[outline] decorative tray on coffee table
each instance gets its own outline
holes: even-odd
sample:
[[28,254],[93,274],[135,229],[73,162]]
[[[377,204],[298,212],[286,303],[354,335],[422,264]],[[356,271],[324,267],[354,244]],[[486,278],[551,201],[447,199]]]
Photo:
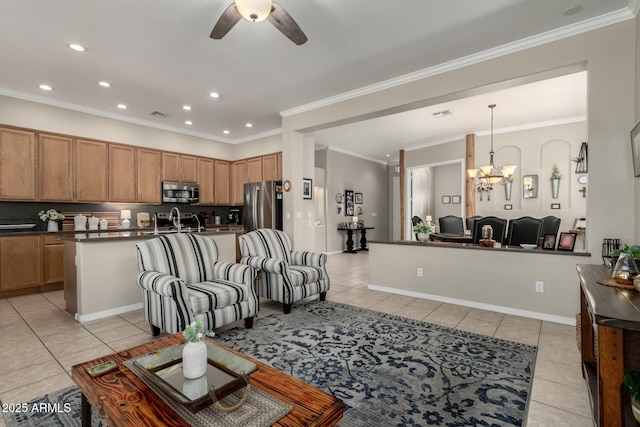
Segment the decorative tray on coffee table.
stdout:
[[196,379],[185,379],[182,370],[182,350],[185,344],[165,348],[137,358],[133,360],[132,371],[150,381],[167,396],[186,407],[195,413],[216,401],[248,385],[248,375],[258,369],[256,364],[205,340],[207,347],[208,364],[206,374]]

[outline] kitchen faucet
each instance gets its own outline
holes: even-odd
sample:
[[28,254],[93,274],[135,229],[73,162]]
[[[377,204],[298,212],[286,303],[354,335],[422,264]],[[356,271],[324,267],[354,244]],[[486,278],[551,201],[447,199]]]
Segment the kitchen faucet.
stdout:
[[197,215],[192,216],[196,219],[197,225],[197,230],[198,234],[200,232],[202,227],[201,228],[201,224],[199,220],[198,215]]
[[[174,206],[171,210],[169,216],[169,221],[172,221],[174,226],[179,234],[181,231],[180,212],[178,208]],[[174,214],[174,209],[178,215],[174,216]]]
[[158,235],[159,233],[158,227],[157,224],[157,214],[155,213],[153,214],[154,230],[154,235]]

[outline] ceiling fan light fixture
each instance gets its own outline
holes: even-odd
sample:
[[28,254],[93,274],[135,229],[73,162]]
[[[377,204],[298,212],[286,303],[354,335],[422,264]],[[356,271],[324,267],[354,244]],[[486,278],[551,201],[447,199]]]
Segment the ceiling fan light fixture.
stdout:
[[253,22],[259,22],[265,20],[271,12],[272,8],[272,0],[235,0],[235,4],[238,11],[241,14],[243,18]]

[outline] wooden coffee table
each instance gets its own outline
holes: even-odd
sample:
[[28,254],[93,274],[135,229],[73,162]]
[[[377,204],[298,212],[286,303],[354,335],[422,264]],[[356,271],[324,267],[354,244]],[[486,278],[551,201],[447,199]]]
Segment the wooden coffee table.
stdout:
[[[77,365],[72,368],[72,378],[82,392],[82,427],[91,425],[91,406],[97,411],[110,427],[125,426],[186,426],[190,425],[165,403],[162,399],[131,371],[123,365],[124,361],[170,346],[180,344],[184,342],[181,334],[174,334],[136,347]],[[259,369],[249,376],[251,385],[291,405],[293,410],[273,425],[277,426],[333,426],[343,417],[343,402],[331,395],[232,349],[212,340],[216,344],[257,364]],[[86,368],[111,360],[118,363],[118,369],[99,377],[93,378],[86,372]]]

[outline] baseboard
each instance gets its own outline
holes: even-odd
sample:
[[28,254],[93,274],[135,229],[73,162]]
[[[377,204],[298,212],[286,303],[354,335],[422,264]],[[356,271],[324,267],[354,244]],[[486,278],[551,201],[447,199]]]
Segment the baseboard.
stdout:
[[75,320],[81,323],[97,320],[113,316],[118,315],[144,308],[142,303],[138,303],[132,305],[120,307],[117,308],[89,314],[81,315],[77,313],[75,315]]
[[460,299],[406,290],[402,290],[378,285],[369,284],[367,289],[423,299],[427,299],[457,305],[498,312],[506,314],[529,318],[556,323],[575,326],[576,319],[573,317],[567,317],[516,309],[509,307],[487,304],[474,301]]
[[339,251],[325,252],[325,254],[329,256],[332,255],[342,254],[344,252],[341,250],[337,250]]

